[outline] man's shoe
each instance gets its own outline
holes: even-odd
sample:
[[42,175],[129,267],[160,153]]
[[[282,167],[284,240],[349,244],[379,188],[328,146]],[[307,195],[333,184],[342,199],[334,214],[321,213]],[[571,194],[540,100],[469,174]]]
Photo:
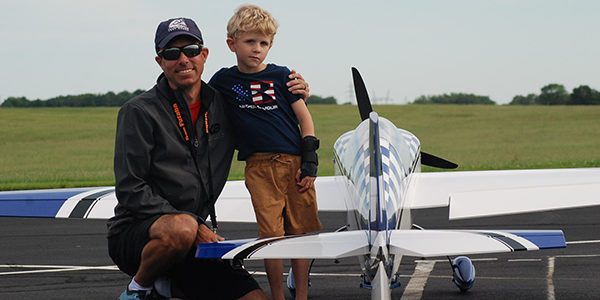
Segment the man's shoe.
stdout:
[[120,296],[117,300],[149,300],[154,299],[154,298],[151,291],[131,291],[127,288]]

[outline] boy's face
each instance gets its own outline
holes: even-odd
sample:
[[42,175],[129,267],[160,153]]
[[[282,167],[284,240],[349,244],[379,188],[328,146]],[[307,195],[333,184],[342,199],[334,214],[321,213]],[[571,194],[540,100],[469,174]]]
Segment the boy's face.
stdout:
[[269,51],[272,45],[272,37],[259,33],[255,33],[245,32],[236,39],[228,38],[227,43],[231,51],[236,53],[238,64],[238,69],[243,73],[255,73],[263,70],[267,67],[263,62],[266,58]]

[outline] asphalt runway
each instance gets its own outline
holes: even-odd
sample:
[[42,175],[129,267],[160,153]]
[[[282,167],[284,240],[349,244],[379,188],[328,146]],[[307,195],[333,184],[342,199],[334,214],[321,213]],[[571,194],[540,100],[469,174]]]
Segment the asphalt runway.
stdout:
[[[405,256],[401,266],[401,287],[393,291],[393,299],[514,299],[600,299],[600,234],[599,207],[447,222],[447,209],[433,209],[414,211],[414,222],[424,228],[450,229],[563,229],[569,246],[565,249],[510,253],[495,255],[475,255],[469,257],[474,261],[477,275],[474,288],[466,293],[460,293],[451,281],[451,268],[446,258],[422,260]],[[0,254],[0,299],[116,299],[125,288],[131,278],[115,268],[107,253],[105,220],[9,218],[0,218],[0,239],[2,243]],[[311,271],[310,299],[370,299],[370,291],[358,288],[361,281],[357,258],[347,258],[337,262],[326,260],[315,261]],[[221,223],[219,233],[229,239],[256,236],[255,224]],[[341,213],[327,213],[320,216],[326,231],[333,231],[345,224],[345,215]],[[264,289],[269,290],[261,261],[248,261],[246,265]]]

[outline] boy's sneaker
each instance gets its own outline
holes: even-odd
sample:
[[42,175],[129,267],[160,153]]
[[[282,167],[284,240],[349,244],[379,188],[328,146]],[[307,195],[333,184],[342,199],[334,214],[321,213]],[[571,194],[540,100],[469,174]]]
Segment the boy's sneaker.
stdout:
[[127,288],[120,296],[117,300],[163,300],[168,299],[159,294],[153,289],[149,291],[131,291]]

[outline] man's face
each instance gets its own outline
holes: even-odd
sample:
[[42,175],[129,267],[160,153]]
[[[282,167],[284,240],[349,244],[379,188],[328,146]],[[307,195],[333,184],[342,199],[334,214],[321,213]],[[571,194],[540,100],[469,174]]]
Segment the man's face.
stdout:
[[[192,57],[187,57],[182,51],[177,59],[169,60],[159,56],[155,58],[163,71],[172,89],[176,89],[179,88],[184,90],[196,88],[199,88],[201,81],[201,77],[208,54],[208,48],[203,48],[199,55]],[[178,48],[194,44],[199,44],[199,42],[193,38],[185,36],[175,38],[164,48],[167,49],[175,47]]]

